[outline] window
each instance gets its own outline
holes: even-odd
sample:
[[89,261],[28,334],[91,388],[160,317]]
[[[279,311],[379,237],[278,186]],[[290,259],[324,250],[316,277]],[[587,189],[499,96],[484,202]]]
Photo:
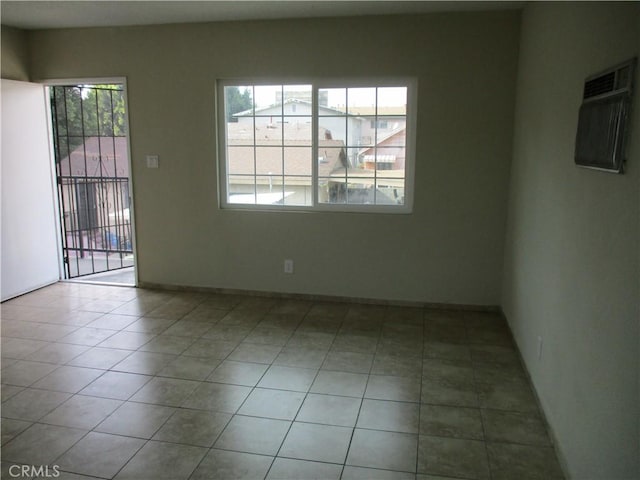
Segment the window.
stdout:
[[297,210],[410,212],[412,196],[415,102],[415,89],[413,81],[404,80],[392,82],[363,83],[343,82],[306,82],[269,84],[241,81],[220,81],[218,87],[219,110],[218,119],[220,154],[219,159],[221,208]]

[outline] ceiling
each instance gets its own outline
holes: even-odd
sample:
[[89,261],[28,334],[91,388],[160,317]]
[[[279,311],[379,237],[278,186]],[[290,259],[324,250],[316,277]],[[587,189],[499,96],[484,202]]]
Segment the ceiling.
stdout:
[[245,20],[372,15],[425,13],[451,11],[470,11],[512,9],[522,8],[524,1],[404,1],[400,0],[318,1],[249,1],[245,0],[225,1],[67,1],[20,1],[0,0],[0,22],[4,25],[27,29],[38,29],[122,26]]

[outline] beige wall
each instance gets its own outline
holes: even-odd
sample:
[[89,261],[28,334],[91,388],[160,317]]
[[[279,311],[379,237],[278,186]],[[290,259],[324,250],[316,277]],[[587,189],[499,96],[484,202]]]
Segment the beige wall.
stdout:
[[[127,28],[42,31],[32,33],[32,76],[36,79],[125,75],[128,79],[131,137],[140,280],[144,282],[374,298],[378,299],[495,305],[499,303],[519,32],[519,12],[509,12],[226,23]],[[356,77],[404,75],[418,77],[419,93],[415,208],[412,215],[238,212],[217,209],[216,146],[214,124],[214,84],[219,78],[309,75]],[[150,171],[144,167],[145,154],[159,154],[161,168]],[[283,275],[284,258],[295,259],[295,275]]]
[[[575,134],[584,78],[639,54],[640,5],[636,3],[531,3],[525,8],[523,16],[509,212],[505,261],[503,306],[570,473],[573,479],[640,479],[638,422],[640,417],[638,387],[639,296],[640,144],[640,95],[636,92],[626,174],[616,175],[575,167],[573,159]],[[537,336],[543,337],[542,357],[537,359]]]
[[0,27],[1,33],[1,78],[8,79],[25,81],[29,81],[28,62],[28,54],[27,33],[20,29],[4,26]]

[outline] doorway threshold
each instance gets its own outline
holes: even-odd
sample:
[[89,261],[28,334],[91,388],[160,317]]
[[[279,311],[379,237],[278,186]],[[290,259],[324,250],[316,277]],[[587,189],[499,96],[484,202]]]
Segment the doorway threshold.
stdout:
[[105,285],[124,286],[130,287],[135,286],[135,267],[131,266],[116,270],[102,272],[66,280],[69,282],[84,283]]

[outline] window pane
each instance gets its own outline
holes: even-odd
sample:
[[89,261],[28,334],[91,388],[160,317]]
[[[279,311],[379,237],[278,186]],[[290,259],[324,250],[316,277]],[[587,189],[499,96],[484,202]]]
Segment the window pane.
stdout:
[[227,122],[235,122],[244,117],[253,115],[253,102],[252,87],[248,86],[226,86],[224,90],[225,116]]
[[312,142],[312,117],[290,117],[284,117],[284,122],[283,126],[284,130],[284,145],[288,145],[311,146]]
[[227,136],[226,141],[227,145],[244,145],[249,146],[254,144],[254,138],[253,117],[244,117],[240,119],[239,118],[237,123],[227,123],[227,127],[226,132]]
[[353,169],[358,168],[359,164],[359,155],[362,149],[358,148],[347,148],[343,150],[343,154],[344,158],[342,166],[346,166],[349,170]]
[[346,199],[347,185],[345,180],[339,178],[335,178],[319,178],[318,183],[318,201],[321,203],[342,204],[346,203]]
[[241,147],[231,146],[227,148],[227,174],[231,175],[238,174],[246,175],[247,174],[255,174],[254,165],[254,147]]
[[284,147],[284,175],[312,175],[312,149],[309,147]]
[[282,117],[255,117],[256,124],[255,129],[255,141],[256,145],[282,145]]
[[347,92],[348,108],[348,113],[351,115],[376,115],[376,88],[349,88]]
[[319,127],[318,136],[318,145],[328,144],[324,141],[340,141],[345,145],[347,138],[347,117],[321,117],[318,123]]
[[253,87],[255,98],[254,102],[256,107],[256,115],[262,115],[262,111],[266,108],[275,109],[272,111],[279,111],[278,115],[282,115],[282,107],[281,109],[282,101],[282,85],[257,85]]
[[370,185],[373,185],[376,174],[375,170],[368,170],[364,168],[350,168],[348,177],[350,182],[355,182],[366,183]]
[[375,204],[375,199],[374,182],[372,178],[350,178],[347,187],[347,203],[352,204]]
[[227,195],[229,203],[242,204],[255,204],[255,176],[248,176],[230,175],[228,178]]
[[363,150],[353,149],[348,149],[348,155],[351,150],[355,151],[353,152],[354,157],[349,158],[350,164],[348,171],[348,175],[351,177],[371,177],[375,176],[375,170],[372,163],[365,163],[366,153],[367,152],[374,149]]
[[376,123],[375,116],[368,116],[364,117],[349,117],[348,121],[349,137],[349,146],[370,146],[375,144],[376,138],[376,131],[375,127]]
[[368,170],[387,171],[391,170],[396,171],[401,171],[404,177],[405,153],[405,148],[401,147],[394,147],[392,148],[385,148],[369,149],[363,150],[362,154],[360,158],[364,168]]
[[376,204],[381,205],[404,205],[404,178],[377,178],[376,185]]
[[334,115],[346,112],[346,88],[322,88],[318,90],[318,110],[319,116]]
[[256,203],[263,205],[281,205],[283,202],[283,181],[281,175],[270,175],[266,176],[256,176],[256,188],[257,194]]
[[406,142],[406,117],[401,117],[395,118],[387,117],[384,119],[378,117],[378,127],[376,133],[377,144],[380,146],[405,146]]
[[406,153],[406,147],[379,147],[376,149],[375,164],[377,170],[387,170],[402,171],[402,175],[404,176]]
[[407,87],[382,87],[378,89],[378,97],[377,101],[378,107],[378,115],[406,115],[407,93]]
[[306,177],[286,176],[284,178],[284,205],[298,205],[303,206],[312,204],[312,179],[310,176]]
[[283,89],[284,101],[284,115],[311,115],[312,111],[312,89],[311,85],[285,85]]
[[283,172],[283,165],[282,146],[277,146],[275,147],[256,147],[256,174],[261,175],[281,175]]
[[343,177],[345,174],[345,168],[347,164],[346,152],[344,148],[328,148],[324,147],[319,149],[318,154],[318,175],[322,177],[327,177],[335,174],[339,172]]

